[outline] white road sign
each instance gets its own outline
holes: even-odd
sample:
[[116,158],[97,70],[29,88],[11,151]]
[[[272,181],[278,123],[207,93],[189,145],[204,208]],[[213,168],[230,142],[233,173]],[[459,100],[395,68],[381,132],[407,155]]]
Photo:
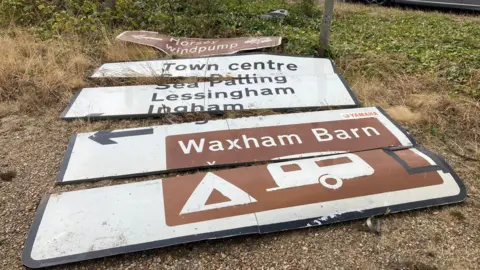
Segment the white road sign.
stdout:
[[184,83],[153,85],[106,87],[80,89],[62,114],[62,119],[89,118],[127,117],[146,117],[169,113],[196,112],[219,112],[233,110],[307,108],[338,107],[354,107],[359,105],[358,101],[346,84],[337,74],[295,77],[278,76],[270,77],[246,77],[238,79],[224,80],[215,80],[208,82]]
[[336,73],[333,63],[330,59],[323,58],[303,57],[289,56],[266,54],[244,54],[246,55],[203,57],[180,59],[168,59],[145,61],[110,63],[103,64],[100,68],[96,70],[92,76],[94,78],[111,77],[156,77],[160,76],[169,77],[243,77],[247,75],[253,76],[318,76],[332,74]]
[[459,202],[467,198],[464,185],[447,164],[434,154],[422,148],[392,150],[380,149],[321,157],[287,161],[262,165],[187,175],[177,177],[62,193],[44,197],[39,206],[23,250],[22,261],[28,267],[37,268],[56,265],[208,239],[302,228],[408,210]]
[[389,147],[410,146],[414,145],[414,140],[391,120],[377,107],[276,115],[211,121],[204,123],[189,123],[109,131],[103,131],[78,134],[71,138],[60,172],[57,178],[57,183],[63,183],[153,174],[166,171],[233,164],[241,164],[262,161],[326,155],[334,153],[359,151]]

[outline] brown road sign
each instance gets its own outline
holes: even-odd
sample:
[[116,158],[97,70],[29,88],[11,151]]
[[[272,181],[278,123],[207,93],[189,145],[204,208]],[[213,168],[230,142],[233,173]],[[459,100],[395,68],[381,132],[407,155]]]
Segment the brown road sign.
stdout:
[[397,137],[391,132],[376,118],[364,118],[327,122],[264,127],[260,129],[253,129],[249,128],[223,131],[217,131],[170,136],[166,136],[167,169],[180,168],[185,165],[185,159],[191,167],[199,167],[212,162],[216,164],[228,164],[277,159],[300,153],[339,151],[350,151],[360,145],[365,149],[370,149],[401,144]]
[[173,37],[160,34],[156,32],[144,31],[126,31],[117,36],[117,39],[124,41],[150,46],[158,49],[169,55],[200,56],[204,56],[228,54],[232,54],[240,51],[261,49],[262,48],[274,47],[280,45],[282,38],[277,36],[255,37],[226,38],[216,39],[203,39],[195,38]]
[[57,179],[57,183],[70,183],[80,181],[91,181],[105,178],[152,174],[167,171],[205,167],[241,164],[273,160],[285,160],[305,157],[322,156],[345,152],[355,152],[373,149],[415,145],[415,141],[410,135],[396,125],[381,109],[372,107],[343,110],[337,110],[217,120],[204,123],[188,123],[121,130],[84,133],[72,137],[59,174]]
[[[304,159],[253,167],[249,167],[204,174],[191,175],[180,178],[168,178],[164,180],[164,188],[166,223],[170,226],[174,226],[246,214],[263,212],[292,207],[363,197],[372,195],[433,186],[443,184],[444,180],[439,172],[440,167],[430,163],[422,153],[415,149],[408,149],[396,151],[375,150],[355,153],[342,154],[311,159]],[[219,199],[221,194],[233,200],[245,193],[244,200],[229,203]],[[220,201],[211,204],[207,199]],[[232,186],[225,189],[227,183]],[[219,191],[224,193],[218,194],[213,191]],[[295,213],[303,211],[298,208]]]
[[37,268],[103,257],[207,239],[302,228],[396,212],[460,202],[466,198],[465,187],[446,162],[434,154],[420,147],[393,150],[379,149],[304,159],[285,161],[263,165],[202,173],[158,180],[139,182],[63,193],[45,197],[38,208],[34,223],[25,243],[22,260],[26,266]]

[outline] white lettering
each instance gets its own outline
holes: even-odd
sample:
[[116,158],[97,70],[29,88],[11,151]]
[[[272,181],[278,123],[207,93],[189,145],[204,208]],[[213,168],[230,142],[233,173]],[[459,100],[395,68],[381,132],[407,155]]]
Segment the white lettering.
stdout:
[[295,138],[296,139],[298,144],[302,144],[302,142],[299,136],[295,134],[291,134],[289,135],[279,135],[278,138],[280,142],[281,145],[285,145],[283,138],[287,138],[288,141],[290,145],[294,144],[292,138]]
[[203,137],[200,141],[200,144],[197,144],[195,140],[190,140],[189,139],[188,144],[186,147],[183,141],[178,141],[178,142],[184,153],[185,154],[189,154],[191,151],[192,147],[195,148],[196,152],[199,153],[203,152],[203,149],[205,140]]
[[238,139],[236,139],[232,141],[233,140],[228,140],[228,139],[226,140],[230,145],[228,149],[229,150],[234,149],[232,148],[242,149],[238,144],[237,146],[237,142],[240,140]]
[[369,130],[373,131],[376,135],[380,135],[380,134],[375,128],[371,127],[364,127],[366,128],[362,128],[363,132],[368,136],[371,136],[370,132],[369,131]]
[[[330,134],[329,134],[327,129],[321,128],[315,128],[317,129],[312,129],[312,131],[316,138],[319,142],[325,141],[329,141],[333,139],[333,136]],[[322,138],[322,136],[326,136],[326,138]]]
[[250,138],[244,135],[242,135],[243,141],[246,148],[250,148],[249,140],[250,141],[252,141],[257,149],[259,146],[258,141],[254,138]]
[[336,133],[336,137],[339,139],[343,140],[347,139],[351,139],[351,135],[350,137],[349,134],[344,130],[335,130],[334,132]]
[[209,149],[211,151],[222,151],[224,150],[223,146],[221,142],[217,140],[215,140],[208,143],[210,144]]
[[[268,136],[263,136],[265,137],[261,137],[262,141],[262,145],[266,147],[270,147],[277,146],[277,145],[275,141],[272,137]],[[268,145],[267,143],[268,141]]]
[[170,38],[170,42],[175,42],[176,44],[177,46],[179,42],[179,40],[174,38]]
[[355,129],[350,129],[350,130],[356,138],[359,138],[359,136],[357,132],[358,130],[358,128],[353,128]]

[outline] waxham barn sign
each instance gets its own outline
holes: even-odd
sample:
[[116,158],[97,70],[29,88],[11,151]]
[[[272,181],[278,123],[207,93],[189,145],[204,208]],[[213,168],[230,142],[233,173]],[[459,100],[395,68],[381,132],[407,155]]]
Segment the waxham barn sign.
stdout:
[[150,46],[158,49],[167,54],[173,55],[190,56],[206,56],[213,55],[232,54],[240,51],[253,50],[277,46],[281,44],[282,38],[277,36],[253,37],[226,38],[214,39],[187,38],[181,37],[173,37],[160,34],[156,32],[146,31],[126,31],[117,36],[117,39],[124,41]]
[[108,63],[104,64],[93,73],[92,78],[116,78],[139,77],[219,77],[236,78],[248,75],[252,77],[261,76],[330,76],[336,73],[334,65],[330,59],[322,58],[290,56],[267,54],[243,54],[245,55],[201,57],[181,59],[166,59],[146,61]]
[[233,110],[274,109],[343,107],[355,107],[360,104],[353,93],[339,75],[333,74],[329,76],[307,76],[297,77],[277,76],[251,77],[247,76],[228,80],[212,80],[208,82],[199,82],[153,85],[83,88],[74,96],[62,115],[63,119],[87,118],[130,117],[149,117],[162,114],[190,112],[221,112]]
[[41,201],[23,250],[22,262],[28,267],[39,268],[196,241],[249,234],[273,232],[314,226],[384,214],[459,202],[466,198],[465,186],[444,161],[432,153],[422,148],[395,149],[379,149],[279,162],[256,166],[194,174],[157,180],[62,193],[44,197]]
[[197,123],[190,123],[77,134],[71,138],[60,172],[57,178],[57,183],[65,183],[152,174],[167,171],[225,165],[328,155],[336,153],[350,152],[389,147],[408,147],[415,144],[414,140],[391,120],[378,107],[276,115],[220,120]]

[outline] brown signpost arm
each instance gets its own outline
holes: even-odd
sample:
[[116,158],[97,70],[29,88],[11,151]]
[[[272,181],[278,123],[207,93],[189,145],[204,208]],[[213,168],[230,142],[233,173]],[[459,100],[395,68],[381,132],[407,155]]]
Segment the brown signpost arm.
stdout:
[[330,33],[331,23],[333,18],[333,14],[334,0],[325,0],[323,18],[320,30],[319,47],[318,53],[320,57],[324,57],[325,55],[326,48],[327,50]]

